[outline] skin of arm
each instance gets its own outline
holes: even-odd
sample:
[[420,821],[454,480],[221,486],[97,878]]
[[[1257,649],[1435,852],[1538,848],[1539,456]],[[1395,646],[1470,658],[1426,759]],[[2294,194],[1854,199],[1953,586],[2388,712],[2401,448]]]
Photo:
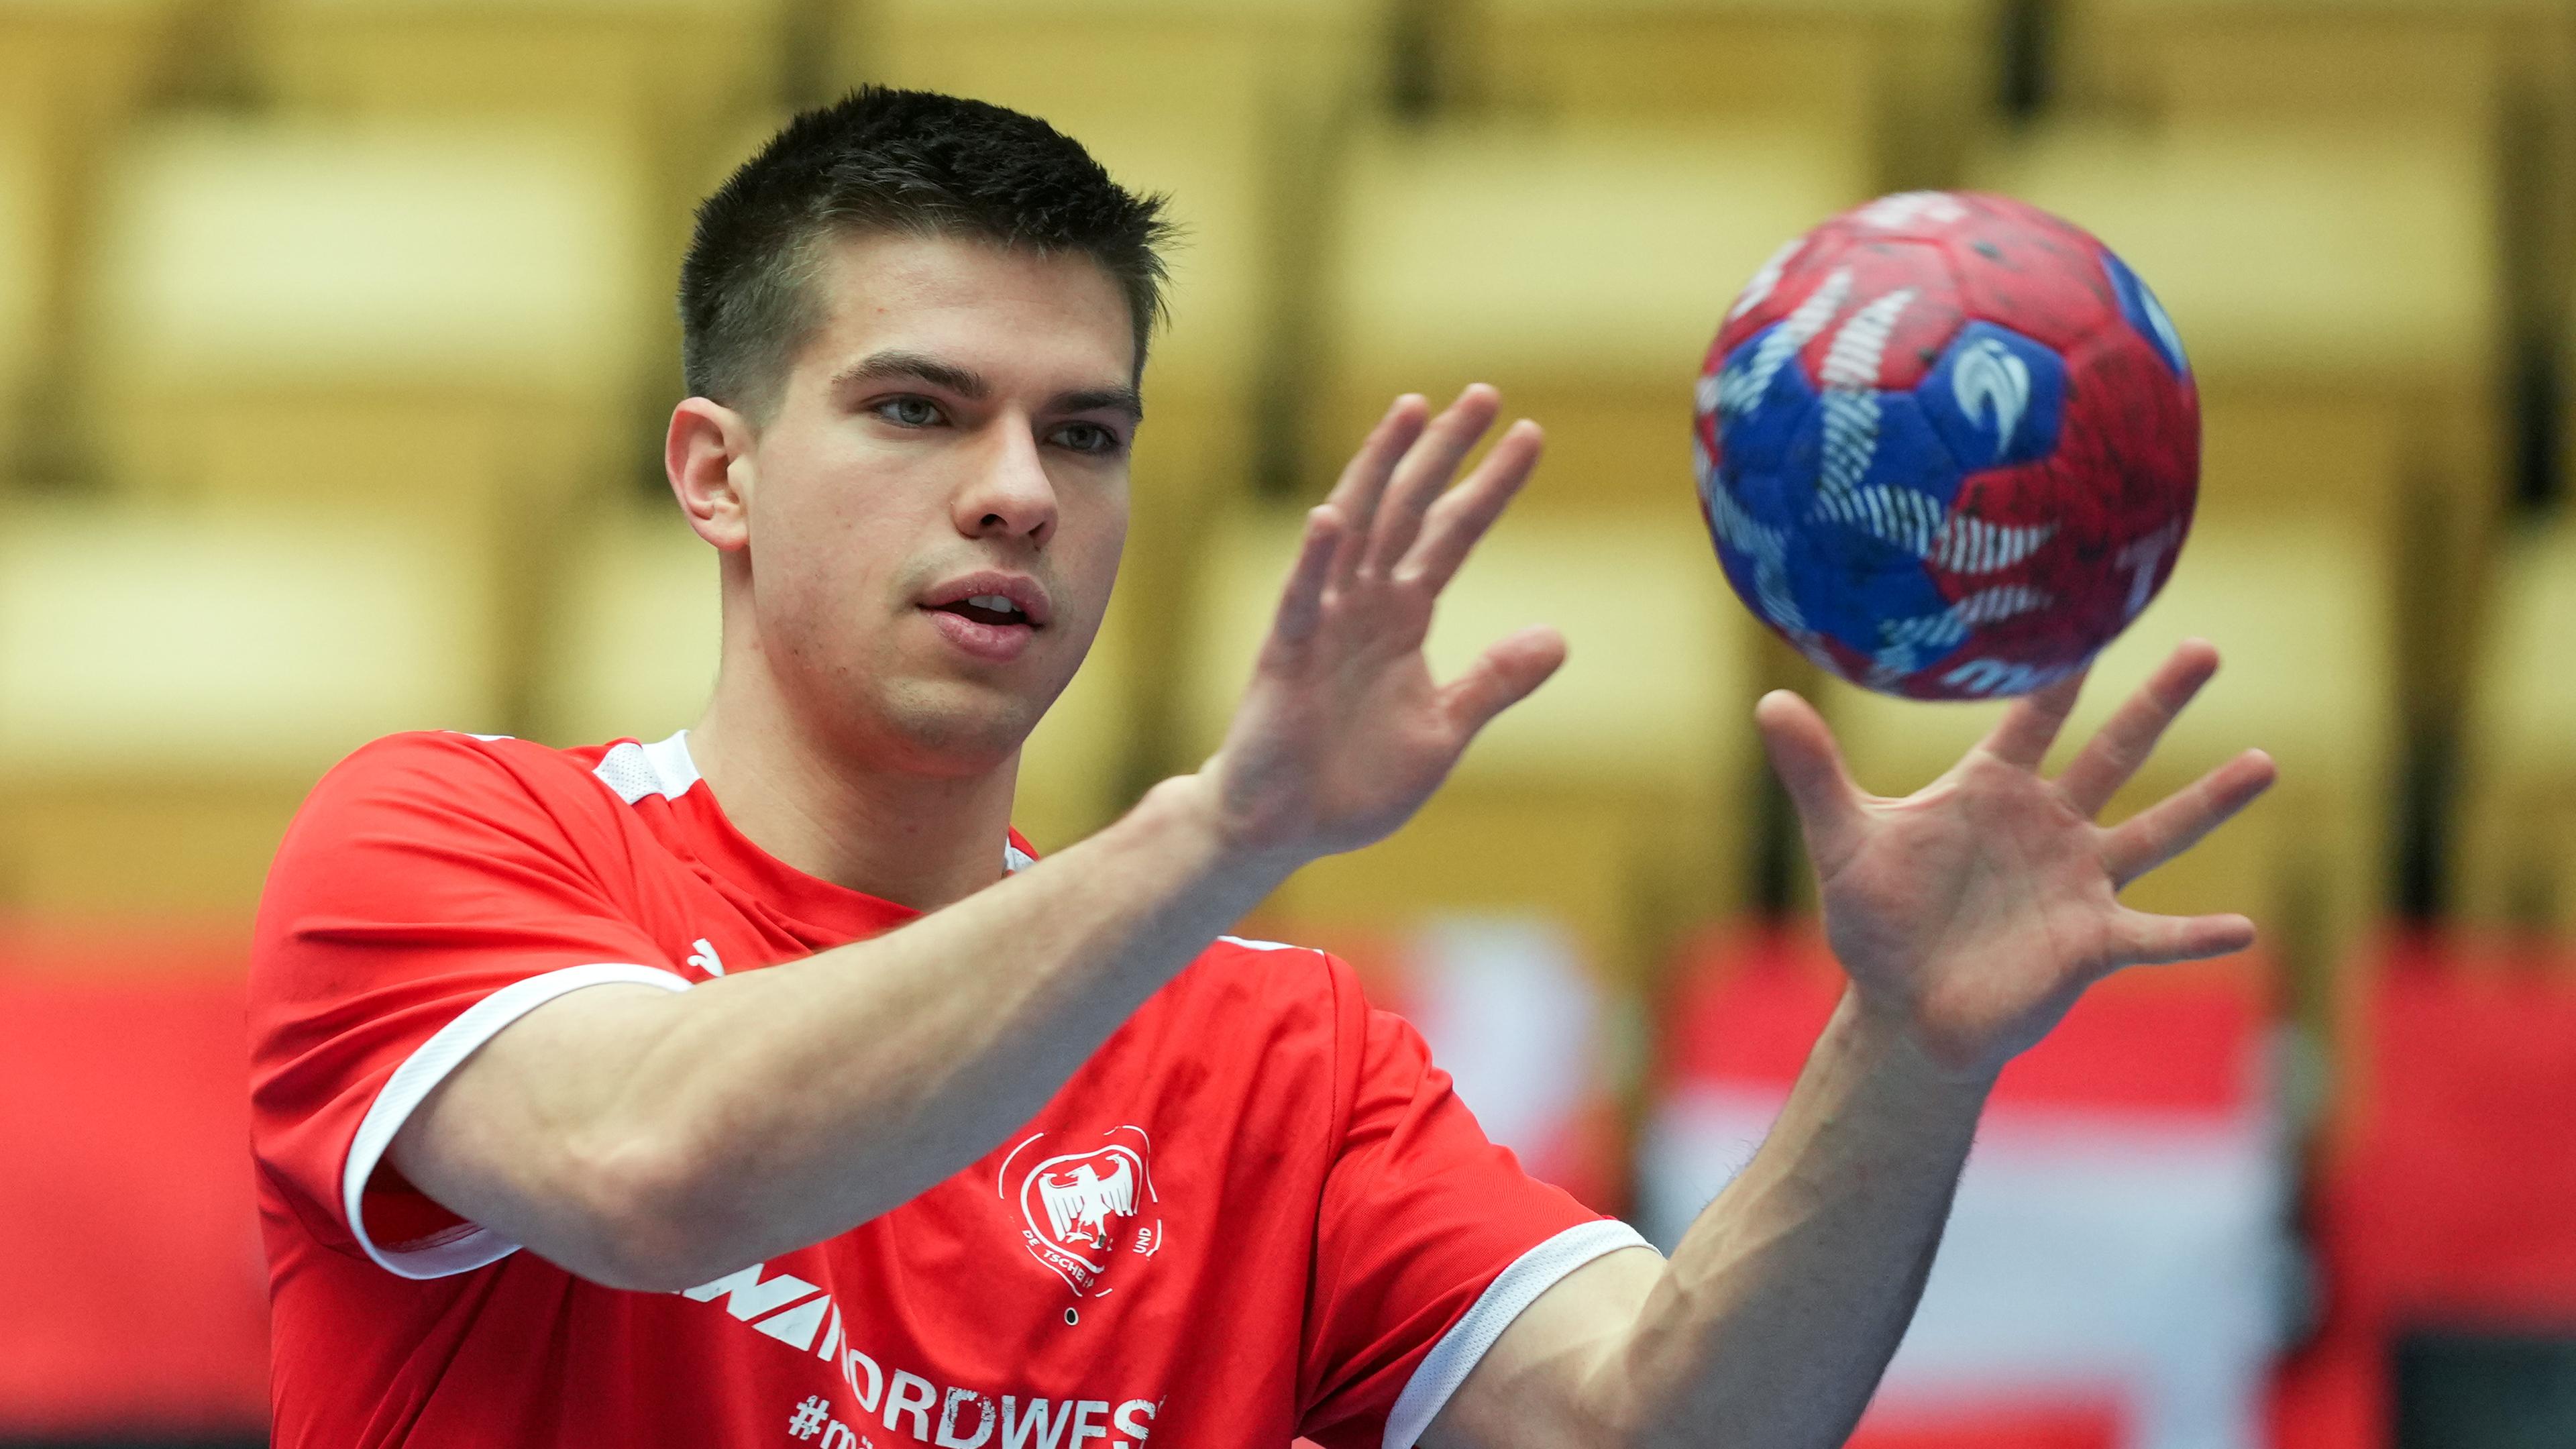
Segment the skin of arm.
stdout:
[[1278,882],[1277,870],[1225,852],[1187,781],[1169,781],[1103,832],[896,932],[673,993],[637,986],[598,986],[547,1003],[498,1036],[426,1100],[394,1144],[397,1166],[445,1206],[588,1278],[617,1288],[675,1290],[835,1234],[907,1200],[973,1160],[1032,1114],[1132,1011]]
[[2187,641],[2054,780],[2037,771],[2075,701],[2080,678],[2021,701],[1959,765],[1914,797],[1868,797],[1849,779],[1824,723],[1794,695],[1772,694],[1756,710],[1766,747],[1798,810],[1819,881],[1828,938],[1852,981],[1763,1147],[1690,1228],[1668,1264],[1642,1248],[1604,1257],[1556,1283],[1505,1330],[1433,1423],[1423,1442],[1435,1449],[1530,1449],[1549,1444],[1833,1446],[1855,1426],[1920,1297],[1987,1092],[2006,1061],[2044,1036],[2091,983],[2127,965],[2200,959],[2249,947],[2254,929],[2242,916],[2152,917],[2119,905],[2117,889],[2194,844],[2269,787],[2270,759],[2252,750],[2114,828],[2093,821],[2217,666],[2215,649]]
[[1528,1307],[1480,1362],[1425,1438],[1427,1446],[1841,1444],[1902,1335],[1927,1276],[1984,1097],[1983,1086],[1930,1072],[1898,1035],[1845,998],[1760,1151],[1686,1234],[1669,1263],[1649,1249],[1624,1249],[1576,1270]]
[[486,1043],[419,1105],[389,1149],[396,1168],[435,1202],[572,1271],[612,1287],[675,1290],[834,1235],[894,1207],[971,1163],[1034,1113],[1131,1012],[1300,864],[1383,837],[1421,805],[1484,723],[1540,685],[1563,659],[1554,631],[1526,630],[1499,643],[1457,680],[1434,684],[1421,653],[1434,598],[1536,465],[1536,426],[1514,425],[1465,481],[1447,486],[1500,405],[1481,384],[1433,421],[1417,396],[1398,399],[1309,524],[1250,688],[1223,746],[1199,772],[1159,784],[1131,814],[1096,836],[886,935],[673,993],[634,985],[589,987],[537,1008]]
[[[1421,653],[1434,600],[1537,461],[1537,429],[1516,424],[1458,488],[1446,486],[1498,406],[1480,386],[1427,426],[1418,398],[1399,399],[1309,525],[1245,701],[1217,755],[1096,837],[888,935],[672,994],[635,987],[594,987],[541,1007],[491,1040],[420,1105],[391,1147],[397,1169],[439,1203],[578,1273],[616,1287],[673,1290],[847,1230],[964,1167],[1028,1117],[1131,1011],[1298,864],[1390,834],[1429,796],[1482,725],[1541,684],[1563,659],[1563,641],[1542,628],[1503,639],[1456,681],[1434,684]],[[1669,1265],[1645,1249],[1614,1253],[1559,1281],[1502,1334],[1430,1427],[1434,1449],[1586,1444],[1834,1445],[1857,1419],[1919,1295],[1986,1089],[2008,1057],[2041,1037],[2093,979],[2128,964],[2219,955],[2251,943],[2242,917],[2146,917],[2116,905],[2116,889],[2212,830],[2270,782],[2270,762],[2252,752],[2114,830],[2092,820],[2217,663],[2207,645],[2186,645],[2055,782],[2036,775],[2079,681],[2034,696],[1942,781],[1902,801],[1865,796],[1850,783],[1821,720],[1792,695],[1766,697],[1756,720],[1800,814],[1822,886],[1829,936],[1854,985],[1757,1158],[1692,1228]]]

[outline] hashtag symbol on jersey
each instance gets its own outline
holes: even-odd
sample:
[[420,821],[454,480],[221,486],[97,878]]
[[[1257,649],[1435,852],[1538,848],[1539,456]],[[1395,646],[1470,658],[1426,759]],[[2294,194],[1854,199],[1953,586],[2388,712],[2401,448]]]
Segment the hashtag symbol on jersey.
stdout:
[[799,1440],[810,1440],[821,1432],[829,1418],[827,1401],[819,1395],[810,1396],[797,1407],[788,1425],[788,1432]]

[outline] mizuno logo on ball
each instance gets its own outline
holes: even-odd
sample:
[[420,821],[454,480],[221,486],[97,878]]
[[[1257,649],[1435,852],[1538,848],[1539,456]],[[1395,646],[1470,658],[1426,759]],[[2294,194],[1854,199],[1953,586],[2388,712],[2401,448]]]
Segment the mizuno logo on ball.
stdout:
[[1987,336],[1968,345],[1958,359],[1952,375],[1952,393],[1961,412],[1973,421],[1988,420],[1996,433],[1995,457],[1999,459],[2009,450],[2015,431],[2030,402],[2031,380],[2028,365],[1999,340]]

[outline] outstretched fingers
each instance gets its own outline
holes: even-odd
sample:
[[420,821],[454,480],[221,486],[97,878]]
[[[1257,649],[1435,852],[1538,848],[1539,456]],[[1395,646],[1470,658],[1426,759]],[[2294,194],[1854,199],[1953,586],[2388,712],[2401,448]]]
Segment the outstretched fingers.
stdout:
[[2181,917],[2150,914],[2122,908],[2111,922],[2110,958],[2105,964],[2106,970],[2132,965],[2169,964],[2213,958],[2242,952],[2253,945],[2257,934],[2253,923],[2245,916],[2234,914]]
[[2076,810],[2088,819],[2098,816],[2114,795],[2149,758],[2161,736],[2217,670],[2220,661],[2216,649],[2204,640],[2186,639],[2143,687],[2130,697],[2084,747],[2059,778],[2059,788]]
[[1866,822],[1862,793],[1850,777],[1831,732],[1811,704],[1792,691],[1774,690],[1758,701],[1754,715],[1770,761],[1798,813],[1813,862],[1821,874],[1831,874],[1857,847]]
[[1383,497],[1393,474],[1422,434],[1428,422],[1427,402],[1420,395],[1407,393],[1397,398],[1346,465],[1327,502],[1340,513],[1344,525],[1331,572],[1333,579],[1347,580],[1356,570],[1365,553]]
[[1397,581],[1421,581],[1435,594],[1444,589],[1468,555],[1526,483],[1537,465],[1544,439],[1537,424],[1525,419],[1512,424],[1468,479],[1439,498],[1427,516],[1420,537],[1395,570]]
[[2182,853],[2260,796],[2278,777],[2273,760],[2261,750],[2248,750],[2180,791],[2101,834],[2103,867],[2118,888]]
[[1413,544],[1426,514],[1447,488],[1462,461],[1490,427],[1499,409],[1499,394],[1490,385],[1472,383],[1449,408],[1430,422],[1396,467],[1368,531],[1366,551],[1358,566],[1382,577],[1391,573]]
[[1309,510],[1298,553],[1283,588],[1271,636],[1272,650],[1301,648],[1321,626],[1324,596],[1348,530],[1335,504],[1328,503]]
[[2081,670],[2015,701],[1978,748],[1988,755],[2025,770],[2037,771],[2075,706],[2086,675]]

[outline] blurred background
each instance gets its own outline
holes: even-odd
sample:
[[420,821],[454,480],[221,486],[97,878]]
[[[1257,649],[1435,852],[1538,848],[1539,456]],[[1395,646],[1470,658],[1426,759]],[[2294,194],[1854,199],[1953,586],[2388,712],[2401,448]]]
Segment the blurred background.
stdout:
[[1854,1444],[1874,1449],[2308,1449],[2576,1445],[2576,526],[2562,500],[2576,384],[2576,0],[0,0],[0,1243],[0,1445],[258,1445],[265,1417],[264,1292],[246,1156],[240,993],[246,928],[274,842],[315,777],[374,735],[437,726],[571,743],[664,735],[694,718],[715,664],[715,568],[664,494],[657,444],[680,385],[670,295],[692,205],[794,110],[871,80],[964,92],[1049,117],[1133,186],[1166,191],[1189,232],[1151,371],[1127,570],[1099,648],[1028,750],[1021,824],[1043,850],[1076,839],[1212,748],[1248,668],[1297,520],[1392,393],[1490,380],[1552,435],[1541,476],[1444,601],[1433,652],[1452,666],[1510,627],[1553,621],[1573,642],[1566,675],[1495,727],[1417,822],[1383,845],[1303,872],[1251,926],[1342,952],[1424,1029],[1488,1128],[1544,1174],[1668,1244],[1757,1144],[1837,991],[1790,818],[1755,757],[1750,703],[1782,683],[1819,699],[1869,788],[1913,790],[1984,731],[1990,708],[1895,703],[1819,680],[1726,594],[1691,492],[1689,387],[1727,301],[1782,240],[1886,190],[1964,186],[2015,193],[2095,230],[2160,290],[2199,370],[2207,429],[2200,516],[2168,590],[2101,662],[2079,733],[2185,633],[2214,638],[2230,661],[2122,810],[2257,742],[2283,765],[2273,797],[2130,896],[2145,908],[2248,911],[2265,932],[2255,956],[2115,980],[2003,1079],[1919,1321]]

